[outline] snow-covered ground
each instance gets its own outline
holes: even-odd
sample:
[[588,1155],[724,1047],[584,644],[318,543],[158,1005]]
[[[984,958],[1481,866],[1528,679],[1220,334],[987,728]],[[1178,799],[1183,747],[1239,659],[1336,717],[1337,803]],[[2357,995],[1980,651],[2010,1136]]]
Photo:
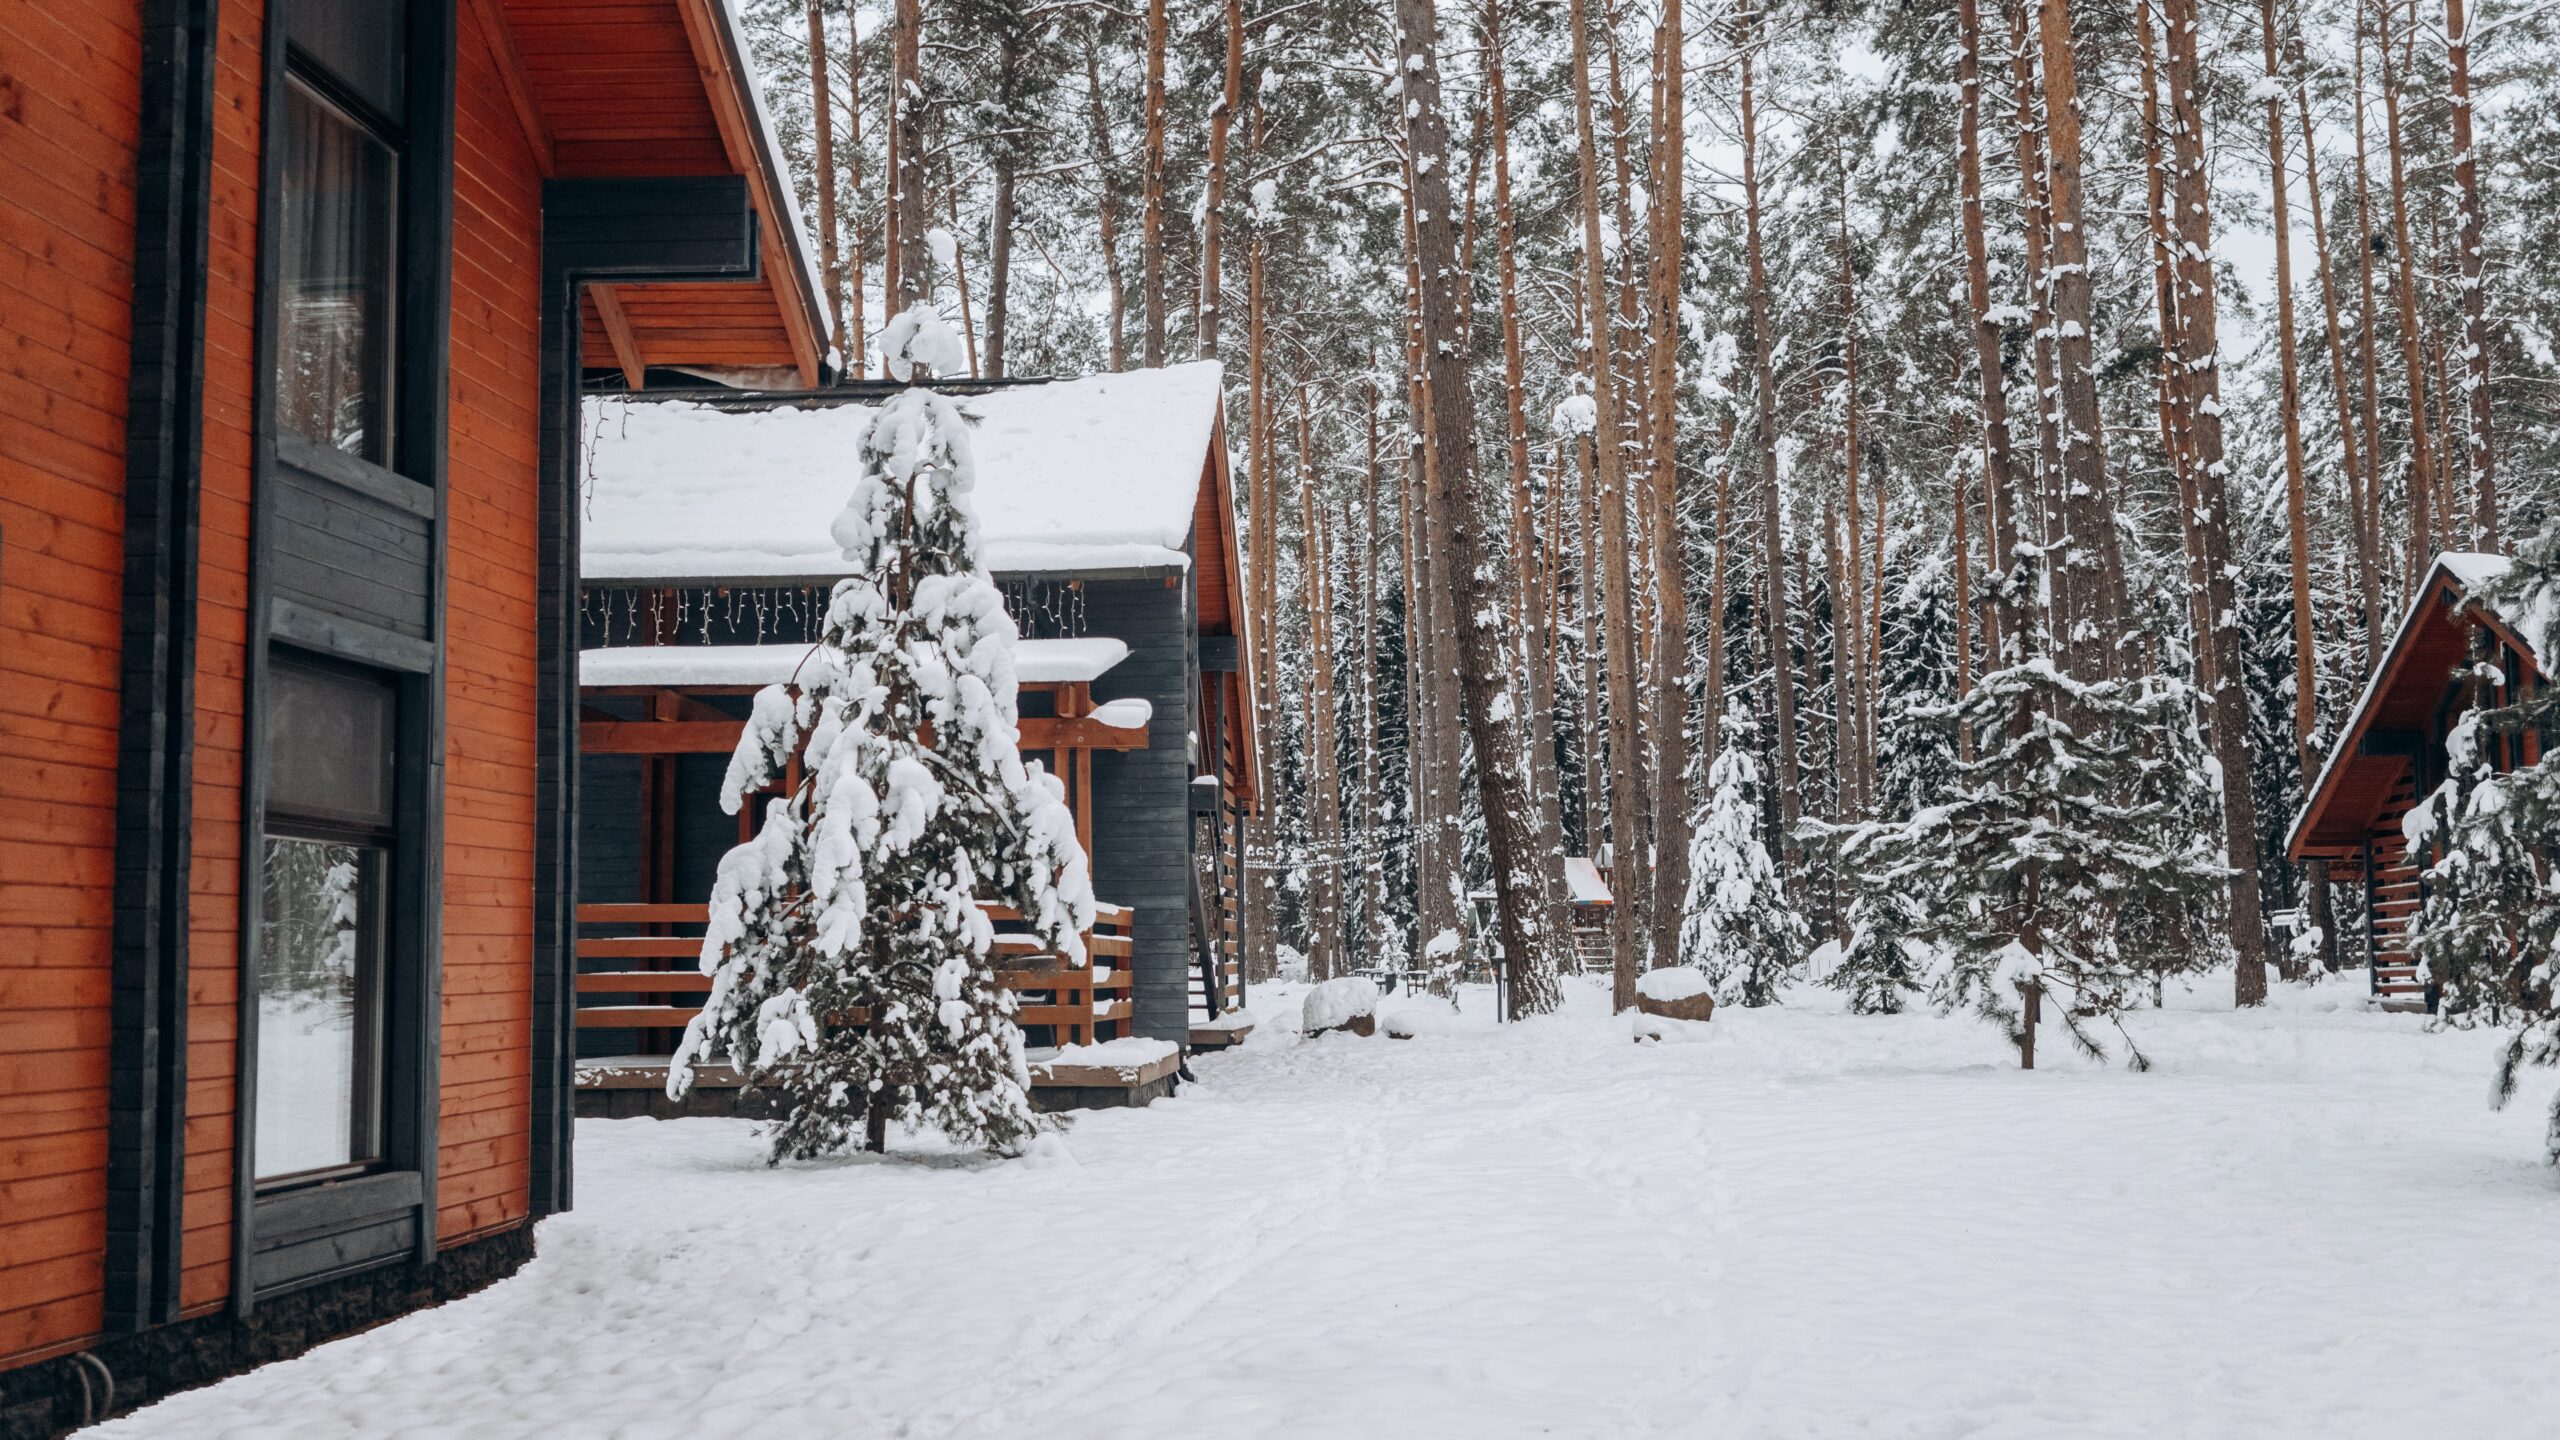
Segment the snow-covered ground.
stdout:
[[[1771,1011],[1719,1010],[1703,1044],[1631,1045],[1596,986],[1577,983],[1568,1014],[1495,1029],[1478,994],[1456,1023],[1414,1040],[1258,1032],[1242,1051],[1195,1061],[1201,1083],[1147,1110],[1081,1115],[1063,1139],[1011,1164],[915,1153],[768,1169],[746,1122],[581,1122],[575,1211],[542,1227],[537,1260],[498,1288],[153,1408],[100,1434],[134,1436],[1198,1436],[2547,1436],[2560,1409],[2560,1178],[2539,1160],[2547,1078],[2501,1115],[2485,1109],[2491,1041],[2362,1011],[2353,981],[2233,1015],[2225,981],[2133,1022],[2157,1069],[2090,1067],[2049,1035],[2036,1073],[2020,1073],[1994,1031],[1967,1019],[1849,1017],[1819,993]],[[1272,986],[1255,996],[1264,1016],[1294,1015],[1296,996]]]

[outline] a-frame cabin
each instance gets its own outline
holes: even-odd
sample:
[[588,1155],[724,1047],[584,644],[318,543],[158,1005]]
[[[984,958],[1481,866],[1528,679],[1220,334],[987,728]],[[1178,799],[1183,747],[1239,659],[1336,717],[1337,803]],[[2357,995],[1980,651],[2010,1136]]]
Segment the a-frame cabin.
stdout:
[[[1250,722],[1250,647],[1216,364],[1199,363],[1061,382],[943,382],[972,424],[981,550],[1021,631],[1022,748],[1065,781],[1105,916],[1084,974],[999,931],[1005,981],[1022,993],[1037,1100],[1106,1099],[1115,1086],[1046,1052],[1133,1035],[1207,1048],[1234,1040],[1244,999],[1237,943],[1243,830],[1259,784]],[[590,395],[582,641],[580,1109],[596,1115],[671,1113],[662,1093],[664,1059],[701,1000],[697,938],[717,861],[745,832],[717,803],[717,788],[756,688],[788,681],[818,639],[829,592],[848,573],[830,527],[853,487],[858,441],[889,385],[853,383],[802,394]],[[736,1077],[715,1069],[686,1108],[720,1110]],[[1172,1061],[1120,1088],[1145,1099],[1170,1084]]]
[[[2362,939],[2372,996],[2387,1009],[2431,1009],[2434,1001],[2409,952],[2408,930],[2420,904],[2423,857],[2413,856],[2402,823],[2413,807],[2446,778],[2448,734],[2464,712],[2525,697],[2542,681],[2540,661],[2514,626],[2476,602],[2475,589],[2507,567],[2504,556],[2450,552],[2437,558],[2416,590],[2402,622],[2344,725],[2288,837],[2288,854],[2294,861],[2328,860],[2333,881],[2363,884],[2366,922]],[[2503,770],[2539,760],[2537,737],[2498,742],[2491,759]]]

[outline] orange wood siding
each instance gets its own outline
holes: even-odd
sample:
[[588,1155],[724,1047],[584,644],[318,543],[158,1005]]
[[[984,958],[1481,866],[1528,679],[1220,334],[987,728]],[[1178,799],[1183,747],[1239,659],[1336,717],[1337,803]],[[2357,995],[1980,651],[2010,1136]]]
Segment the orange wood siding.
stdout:
[[533,896],[540,240],[540,168],[522,130],[496,57],[476,26],[462,26],[458,53],[449,461],[443,997],[437,1233],[448,1243],[523,1219],[528,1210]]
[[0,447],[0,1363],[78,1343],[100,1329],[104,1278],[110,946],[121,613],[124,425],[130,330],[134,152],[140,129],[140,27],[133,5],[61,6],[38,0],[0,0],[0,408],[9,438]]
[[216,51],[201,478],[189,973],[189,1024],[182,1303],[189,1314],[218,1309],[230,1292],[241,941],[239,925],[248,578],[255,372],[256,282],[264,31],[262,3],[224,4]]

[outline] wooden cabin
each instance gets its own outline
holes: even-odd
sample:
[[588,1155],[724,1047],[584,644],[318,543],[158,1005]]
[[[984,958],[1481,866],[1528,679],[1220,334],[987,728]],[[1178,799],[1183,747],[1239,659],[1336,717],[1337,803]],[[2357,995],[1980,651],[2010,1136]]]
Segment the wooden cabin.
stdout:
[[1591,857],[1568,855],[1563,862],[1565,897],[1573,935],[1575,960],[1581,973],[1605,973],[1614,966],[1609,932],[1614,901],[1607,879],[1598,865]]
[[[2362,942],[2373,999],[2387,1009],[2433,1009],[2435,998],[2423,984],[2408,946],[2408,931],[2420,904],[2423,858],[2409,855],[2402,820],[2447,774],[2447,737],[2455,722],[2474,705],[2509,703],[2541,682],[2539,661],[2515,627],[2474,601],[2474,589],[2506,568],[2504,556],[2454,553],[2438,556],[2418,588],[2403,620],[2351,713],[2287,838],[2292,860],[2327,860],[2333,882],[2362,884],[2366,920]],[[2538,741],[2528,734],[2517,745],[2502,740],[2491,758],[2503,769],[2537,762]],[[2492,666],[2503,680],[2483,685],[2470,673],[2481,662]]]
[[9,418],[0,454],[0,1435],[49,1434],[97,1415],[109,1379],[121,1410],[488,1283],[530,1256],[534,1221],[571,1203],[568,974],[574,793],[578,390],[591,367],[614,384],[670,366],[805,386],[827,362],[818,291],[731,7],[709,0],[244,0],[71,4],[0,0],[0,412]]
[[[1020,629],[1021,746],[1064,780],[1105,918],[1082,970],[999,927],[1004,981],[1020,992],[1038,1102],[1111,1085],[1051,1068],[1050,1050],[1135,1035],[1206,1047],[1233,1042],[1244,998],[1237,943],[1243,825],[1256,800],[1248,647],[1216,364],[1202,363],[1049,383],[945,383],[972,424],[981,548]],[[830,527],[853,488],[858,439],[890,385],[849,383],[811,394],[593,396],[587,404],[589,463],[582,630],[583,782],[580,794],[580,1104],[585,1114],[664,1114],[663,1065],[708,984],[697,968],[702,919],[719,859],[754,823],[722,812],[717,791],[756,689],[790,680],[820,637],[829,593],[848,572]],[[711,1070],[687,1109],[721,1111],[733,1102],[735,1074]],[[1134,1083],[1151,1095],[1170,1083],[1171,1063]]]

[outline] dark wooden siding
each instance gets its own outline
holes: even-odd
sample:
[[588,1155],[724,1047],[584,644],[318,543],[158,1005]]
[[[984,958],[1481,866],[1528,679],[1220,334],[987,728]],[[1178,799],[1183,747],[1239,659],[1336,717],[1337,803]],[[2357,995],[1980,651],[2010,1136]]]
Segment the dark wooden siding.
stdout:
[[1087,582],[1085,600],[1089,633],[1125,640],[1131,655],[1093,685],[1094,699],[1145,698],[1153,707],[1146,750],[1095,755],[1094,880],[1097,897],[1135,910],[1134,987],[1137,1033],[1181,1042],[1188,1037],[1189,911],[1189,703],[1194,641],[1186,582],[1143,579]]

